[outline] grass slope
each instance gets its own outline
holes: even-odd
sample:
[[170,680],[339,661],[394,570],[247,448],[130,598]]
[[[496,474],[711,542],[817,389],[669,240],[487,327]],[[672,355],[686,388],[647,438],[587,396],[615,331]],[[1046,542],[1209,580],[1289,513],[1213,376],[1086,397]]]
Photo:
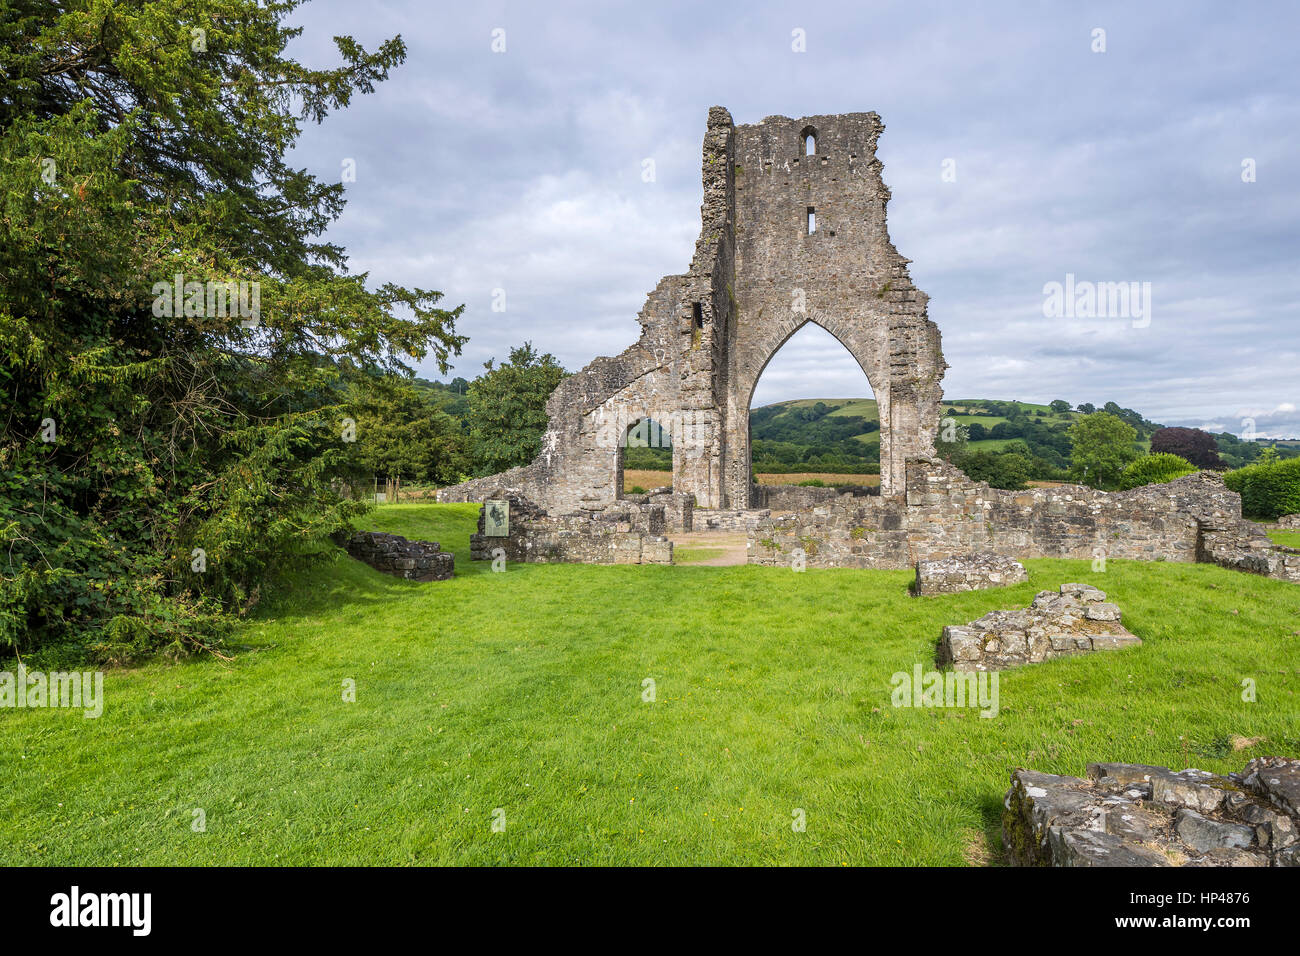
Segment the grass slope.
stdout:
[[[1081,561],[1031,560],[1028,585],[924,600],[908,597],[909,572],[682,567],[520,565],[499,574],[467,558],[475,506],[418,504],[381,507],[367,526],[440,541],[457,552],[457,578],[424,586],[386,577],[344,557],[314,575],[288,601],[246,624],[235,662],[159,663],[106,675],[106,712],[96,721],[72,711],[0,710],[0,864],[951,864],[999,858],[998,820],[1010,770],[1018,766],[1079,775],[1089,760],[1120,760],[1233,771],[1254,754],[1300,752],[1296,716],[1300,686],[1300,587],[1208,566],[1114,561],[1099,575]],[[896,709],[890,705],[891,674],[930,663],[941,626],[1027,603],[1036,591],[1075,579],[1096,583],[1117,600],[1143,647],[1045,663],[1001,675],[999,717],[983,720],[974,710]],[[1243,677],[1257,682],[1258,702],[1241,701]],[[1232,735],[1267,740],[1234,754]],[[191,832],[195,808],[206,811],[207,832]],[[343,679],[356,680],[356,703],[342,701]],[[656,681],[657,701],[642,702],[644,679]],[[806,833],[790,827],[795,808],[806,812]],[[490,829],[495,809],[505,813],[505,832]]]

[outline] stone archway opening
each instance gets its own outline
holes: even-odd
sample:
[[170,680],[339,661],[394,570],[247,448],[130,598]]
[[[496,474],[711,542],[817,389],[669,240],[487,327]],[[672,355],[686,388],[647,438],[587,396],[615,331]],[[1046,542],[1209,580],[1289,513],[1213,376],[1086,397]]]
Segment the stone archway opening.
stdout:
[[671,485],[674,467],[674,449],[670,426],[646,415],[631,421],[623,431],[617,449],[618,495],[639,494],[651,489]]
[[747,410],[751,477],[757,486],[753,494],[755,507],[774,504],[773,487],[848,484],[878,488],[880,479],[881,415],[875,392],[863,368],[846,345],[815,321],[804,323],[774,351],[754,384]]

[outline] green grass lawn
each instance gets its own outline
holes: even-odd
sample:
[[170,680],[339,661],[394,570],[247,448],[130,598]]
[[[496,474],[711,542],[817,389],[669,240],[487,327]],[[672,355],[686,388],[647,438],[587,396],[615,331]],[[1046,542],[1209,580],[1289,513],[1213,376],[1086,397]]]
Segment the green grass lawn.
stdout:
[[681,565],[696,563],[711,560],[718,557],[724,553],[724,548],[700,547],[695,548],[675,546],[673,556],[674,562]]
[[1269,537],[1277,544],[1295,548],[1300,548],[1300,531],[1273,530],[1268,532]]
[[[1300,754],[1300,586],[1201,565],[1111,561],[1099,575],[1084,561],[1031,560],[1028,585],[923,600],[908,596],[909,571],[791,570],[753,567],[513,565],[503,574],[467,557],[476,506],[413,504],[380,508],[366,526],[440,541],[457,552],[457,578],[438,584],[403,583],[344,557],[314,573],[288,601],[264,610],[234,637],[235,661],[198,660],[108,672],[104,716],[89,721],[76,711],[0,710],[0,864],[949,864],[1000,859],[999,814],[1010,771],[1017,766],[1080,775],[1088,761],[1116,760],[1233,771],[1257,754]],[[1035,665],[1001,675],[999,716],[983,720],[975,710],[897,709],[890,705],[891,674],[931,663],[940,629],[1000,607],[1024,606],[1037,590],[1076,580],[1096,583],[1120,604],[1142,647]],[[1244,678],[1256,682],[1258,702],[1242,702]],[[206,833],[191,832],[195,808],[206,813]],[[356,703],[343,701],[344,679],[355,679]],[[1265,740],[1233,753],[1233,736]],[[796,809],[806,814],[806,831],[791,829]],[[654,680],[656,700],[643,702],[645,680]],[[504,832],[491,830],[496,809],[504,812]]]

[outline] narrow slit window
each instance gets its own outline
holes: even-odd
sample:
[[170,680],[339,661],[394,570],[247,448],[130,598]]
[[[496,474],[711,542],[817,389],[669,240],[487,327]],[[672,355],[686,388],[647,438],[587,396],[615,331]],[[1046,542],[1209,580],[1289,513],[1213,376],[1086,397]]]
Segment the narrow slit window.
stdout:
[[811,156],[815,155],[816,149],[816,145],[815,136],[812,134],[806,134],[804,139],[805,153],[806,156]]
[[810,235],[816,232],[816,213],[814,207],[807,207],[807,233]]
[[692,306],[692,311],[693,327],[697,330],[702,330],[704,323],[702,308],[702,303],[698,302],[694,302]]

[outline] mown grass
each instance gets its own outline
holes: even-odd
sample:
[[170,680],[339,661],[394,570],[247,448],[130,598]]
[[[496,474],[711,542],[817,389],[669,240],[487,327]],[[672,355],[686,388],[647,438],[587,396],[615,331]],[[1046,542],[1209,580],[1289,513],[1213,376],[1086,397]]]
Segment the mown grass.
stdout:
[[[0,864],[953,864],[1001,856],[997,823],[1010,771],[1018,766],[1079,775],[1089,760],[1120,760],[1230,771],[1261,753],[1299,754],[1300,587],[1211,566],[1111,561],[1100,575],[1081,561],[1030,561],[1030,583],[1001,590],[923,599],[908,596],[909,572],[724,567],[519,565],[497,574],[466,554],[475,506],[418,504],[381,507],[367,525],[440,542],[458,552],[455,580],[425,585],[402,582],[342,557],[240,630],[236,660],[162,663],[107,674],[105,714],[91,721],[72,711],[0,711]],[[890,675],[931,663],[941,626],[1027,603],[1036,591],[1074,580],[1094,582],[1120,604],[1141,648],[1049,662],[1001,675],[999,716],[982,720],[976,711],[892,708]],[[356,703],[343,701],[344,679],[356,680]],[[196,808],[206,813],[206,833],[191,830]],[[1255,682],[1256,702],[1242,701],[1244,678]],[[1264,740],[1233,753],[1233,736]],[[796,809],[807,815],[805,833],[790,826]],[[496,809],[504,812],[504,833],[491,829]]]
[[1300,548],[1300,532],[1296,531],[1276,530],[1267,532],[1269,536],[1274,543],[1294,548]]
[[684,565],[711,560],[718,557],[724,553],[724,548],[702,547],[684,547],[678,546],[674,548],[673,559],[675,563]]

